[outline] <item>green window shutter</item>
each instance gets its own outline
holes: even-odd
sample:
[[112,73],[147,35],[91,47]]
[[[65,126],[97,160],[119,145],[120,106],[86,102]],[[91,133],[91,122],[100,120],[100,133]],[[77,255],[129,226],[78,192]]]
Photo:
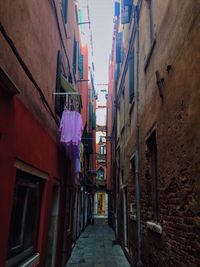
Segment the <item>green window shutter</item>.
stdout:
[[93,107],[92,103],[90,103],[89,114],[90,121],[92,121],[93,111]]
[[93,106],[91,102],[89,105],[89,122],[91,127],[93,127]]
[[80,59],[80,63],[81,61],[80,66],[81,66],[80,69],[80,78],[83,79],[84,73],[84,57],[81,53]]
[[116,64],[117,64],[121,63],[122,47],[122,39],[123,35],[122,37],[122,32],[117,32],[116,35]]
[[93,112],[92,121],[92,129],[96,129],[96,114],[97,113]]
[[80,79],[83,79],[83,55],[81,53],[80,49],[80,45],[77,47],[79,47],[78,52],[78,67],[79,75]]
[[77,58],[77,44],[78,44],[76,40],[75,39],[74,37],[73,50],[73,68],[74,74],[76,74],[76,70]]
[[62,8],[63,16],[65,24],[67,23],[67,19],[68,7],[68,0],[62,0]]
[[[83,22],[83,11],[84,10],[80,9],[78,11],[78,22],[81,23]],[[79,26],[82,32],[82,24],[79,25]]]

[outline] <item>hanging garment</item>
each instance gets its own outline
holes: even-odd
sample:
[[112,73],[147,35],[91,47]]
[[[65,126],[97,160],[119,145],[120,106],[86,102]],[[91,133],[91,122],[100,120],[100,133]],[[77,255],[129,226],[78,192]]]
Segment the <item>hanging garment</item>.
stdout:
[[[76,116],[75,131],[75,143],[80,145],[82,137],[83,129],[83,123],[81,114],[79,112],[75,111]],[[79,150],[80,152],[80,147]]]
[[62,114],[59,131],[60,129],[61,135],[60,142],[63,143],[68,144],[72,143],[76,145],[78,145],[81,141],[82,134],[83,128],[83,124],[81,114],[76,111],[74,111],[64,110]]

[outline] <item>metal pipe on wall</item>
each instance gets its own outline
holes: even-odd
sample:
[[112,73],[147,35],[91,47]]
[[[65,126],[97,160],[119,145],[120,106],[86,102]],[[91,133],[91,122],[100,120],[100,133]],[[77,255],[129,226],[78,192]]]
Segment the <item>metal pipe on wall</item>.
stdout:
[[136,49],[137,61],[136,59],[137,65],[137,76],[136,97],[136,142],[135,163],[135,176],[136,196],[136,215],[137,235],[137,261],[136,266],[138,267],[142,266],[141,253],[141,220],[140,215],[141,211],[140,206],[140,189],[141,191],[140,184],[140,177],[139,173],[140,159],[140,143],[139,145],[140,139],[140,127],[139,106],[139,24],[138,26],[139,20],[139,11],[138,6],[136,6],[135,11],[136,32]]

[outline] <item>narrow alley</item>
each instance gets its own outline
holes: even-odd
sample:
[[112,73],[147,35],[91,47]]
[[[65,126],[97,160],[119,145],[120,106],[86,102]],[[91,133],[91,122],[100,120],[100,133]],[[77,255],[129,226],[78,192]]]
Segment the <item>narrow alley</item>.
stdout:
[[94,224],[95,225],[89,225],[81,235],[75,244],[71,257],[68,262],[66,267],[107,267],[113,266],[118,267],[131,267],[127,260],[121,247],[119,244],[115,243],[115,236],[113,231],[111,227],[107,223],[106,219],[96,218]]
[[0,0],[0,267],[200,267],[200,70],[200,0],[14,0]]

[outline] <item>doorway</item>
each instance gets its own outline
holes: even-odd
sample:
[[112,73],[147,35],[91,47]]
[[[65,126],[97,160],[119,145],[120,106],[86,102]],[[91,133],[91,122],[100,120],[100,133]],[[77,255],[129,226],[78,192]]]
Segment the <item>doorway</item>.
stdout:
[[127,187],[124,187],[123,190],[123,213],[124,229],[124,246],[127,250],[128,248],[128,217],[127,202]]
[[95,194],[94,213],[95,217],[107,217],[108,213],[108,197],[106,192],[104,191],[100,192],[96,192]]

